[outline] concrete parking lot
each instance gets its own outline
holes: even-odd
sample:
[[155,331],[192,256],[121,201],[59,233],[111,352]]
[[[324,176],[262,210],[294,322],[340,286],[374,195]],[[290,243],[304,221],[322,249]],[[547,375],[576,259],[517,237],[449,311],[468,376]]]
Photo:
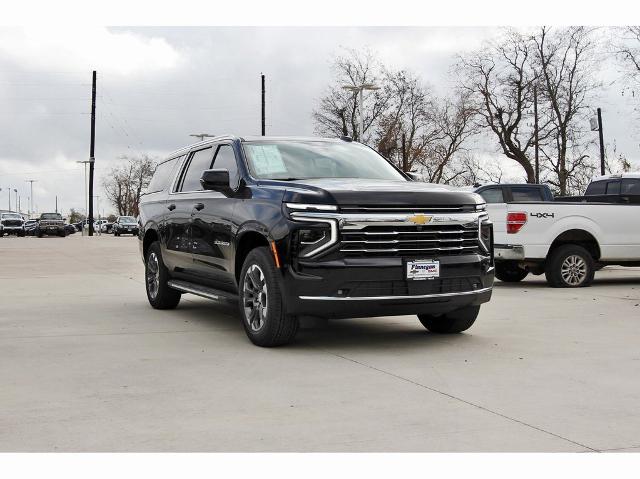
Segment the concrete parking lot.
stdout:
[[77,234],[67,238],[2,238],[0,247],[0,451],[590,451],[640,451],[640,269],[608,268],[598,273],[593,287],[577,290],[550,289],[538,276],[516,285],[496,284],[493,300],[484,307],[474,327],[465,334],[447,337],[429,334],[414,317],[375,318],[308,325],[289,348],[261,349],[248,342],[234,308],[186,295],[176,311],[155,311],[148,306],[144,291],[143,272],[136,238],[103,236],[85,239]]

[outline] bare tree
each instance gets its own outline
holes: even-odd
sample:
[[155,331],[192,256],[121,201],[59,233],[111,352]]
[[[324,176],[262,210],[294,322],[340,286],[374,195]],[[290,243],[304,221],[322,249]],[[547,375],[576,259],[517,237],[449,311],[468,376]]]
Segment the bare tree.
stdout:
[[445,98],[435,105],[433,113],[436,127],[434,137],[429,146],[428,160],[422,164],[430,182],[437,183],[452,183],[458,177],[463,175],[468,165],[461,161],[455,161],[457,156],[465,150],[465,141],[477,132],[473,120],[475,110],[471,106],[468,94],[462,91],[455,99]]
[[144,189],[148,186],[154,171],[155,163],[150,157],[145,155],[141,157],[130,157],[124,156],[120,158],[124,163],[111,169],[103,182],[103,186],[108,200],[114,205],[117,210],[119,215],[137,216],[139,212],[139,201]]
[[635,82],[640,84],[640,26],[627,26],[617,29],[618,35],[613,45],[614,51],[617,55],[629,78]]
[[[418,169],[427,162],[430,146],[440,134],[434,113],[435,106],[433,97],[428,87],[420,82],[417,77],[406,71],[393,72],[387,71],[385,75],[385,97],[388,98],[387,109],[382,115],[377,126],[375,141],[378,152],[394,163],[401,169],[408,171]],[[405,142],[403,147],[402,140],[404,135]]]
[[[532,65],[535,53],[535,45],[528,36],[514,30],[508,30],[501,39],[486,46],[479,51],[459,59],[456,69],[460,77],[460,88],[467,93],[479,120],[479,124],[493,133],[498,141],[500,148],[506,157],[518,163],[525,171],[527,182],[531,183],[535,182],[535,170],[531,158],[535,141],[531,111],[533,104],[533,88],[536,78]],[[540,139],[544,139],[547,122],[542,121]]]
[[[344,86],[358,87],[364,84],[372,83],[378,85],[384,81],[383,69],[376,57],[369,51],[359,52],[352,49],[346,49],[344,55],[339,56],[333,64],[334,80],[325,95],[321,98],[319,108],[313,112],[317,134],[335,136],[347,135],[360,142],[367,143],[378,120],[387,108],[388,99],[385,94],[389,90],[385,88],[367,93],[361,110],[359,92],[343,89]],[[360,131],[360,110],[363,114],[364,131]]]
[[552,32],[544,26],[531,38],[535,45],[536,59],[535,65],[540,79],[544,87],[543,91],[545,106],[551,121],[548,144],[542,150],[548,163],[547,169],[551,174],[548,178],[549,182],[556,186],[561,195],[566,195],[569,189],[581,188],[583,181],[577,179],[594,168],[586,152],[592,140],[585,138],[587,119],[589,95],[601,85],[594,79],[594,72],[596,68],[595,43],[592,36],[592,30],[584,27],[569,27]]

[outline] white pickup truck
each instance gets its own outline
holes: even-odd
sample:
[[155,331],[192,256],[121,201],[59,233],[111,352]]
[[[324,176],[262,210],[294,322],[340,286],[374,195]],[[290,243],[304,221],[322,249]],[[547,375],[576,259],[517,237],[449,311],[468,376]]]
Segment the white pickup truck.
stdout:
[[587,287],[592,281],[596,270],[607,265],[640,266],[640,204],[583,203],[569,202],[540,201],[531,202],[489,203],[487,209],[494,226],[494,236],[496,268],[496,277],[503,281],[513,282],[522,280],[529,274],[545,274],[548,283],[554,287]]

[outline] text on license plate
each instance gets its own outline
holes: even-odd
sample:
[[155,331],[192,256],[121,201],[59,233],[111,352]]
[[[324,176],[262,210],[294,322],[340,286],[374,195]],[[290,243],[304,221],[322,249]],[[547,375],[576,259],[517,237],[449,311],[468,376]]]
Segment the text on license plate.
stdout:
[[439,270],[440,266],[439,261],[416,260],[406,262],[407,267],[406,271],[407,279],[416,280],[422,280],[435,278],[439,278]]

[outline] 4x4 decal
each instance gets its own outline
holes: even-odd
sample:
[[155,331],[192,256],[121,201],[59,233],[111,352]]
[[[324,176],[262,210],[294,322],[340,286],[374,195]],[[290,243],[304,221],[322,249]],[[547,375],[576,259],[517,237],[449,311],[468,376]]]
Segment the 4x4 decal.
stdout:
[[543,212],[545,213],[530,213],[531,218],[532,217],[541,218],[554,218],[554,213],[549,213]]

